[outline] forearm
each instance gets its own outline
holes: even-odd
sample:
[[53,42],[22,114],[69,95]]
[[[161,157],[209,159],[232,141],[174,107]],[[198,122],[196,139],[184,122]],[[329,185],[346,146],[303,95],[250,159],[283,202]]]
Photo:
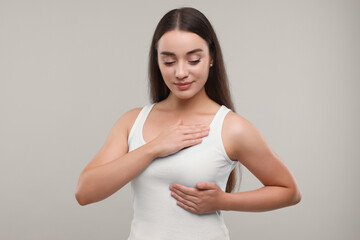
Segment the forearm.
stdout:
[[128,153],[123,156],[108,163],[91,169],[86,171],[81,174],[76,192],[76,198],[81,205],[84,205],[102,200],[108,197],[120,189],[146,169],[147,166],[156,158],[156,154],[150,144],[146,144]]
[[276,209],[293,205],[299,202],[301,197],[299,192],[295,188],[291,188],[275,186],[266,186],[256,190],[244,192],[232,193],[224,193],[221,209],[219,210],[232,211],[237,211],[258,212],[274,210]]

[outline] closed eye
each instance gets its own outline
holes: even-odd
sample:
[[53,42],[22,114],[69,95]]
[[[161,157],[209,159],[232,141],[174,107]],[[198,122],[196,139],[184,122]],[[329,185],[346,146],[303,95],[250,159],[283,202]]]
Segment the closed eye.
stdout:
[[164,62],[164,66],[165,65],[169,66],[175,63],[175,61],[170,61],[172,62]]
[[189,60],[190,64],[195,65],[200,62],[200,59],[196,60],[190,61]]
[[[173,65],[175,62],[176,61],[164,61],[164,63],[163,61],[164,65],[169,66]],[[195,60],[190,61],[188,62],[192,65],[195,65],[199,63],[200,61],[200,59]]]

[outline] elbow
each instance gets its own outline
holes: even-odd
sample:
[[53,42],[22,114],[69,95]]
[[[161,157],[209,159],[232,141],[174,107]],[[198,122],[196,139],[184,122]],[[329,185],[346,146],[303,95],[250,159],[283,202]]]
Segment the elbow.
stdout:
[[91,188],[89,188],[90,185],[88,181],[85,180],[87,179],[80,175],[79,181],[75,191],[75,198],[79,205],[84,206],[89,204],[92,203],[91,198]]
[[88,204],[81,196],[80,194],[76,193],[75,192],[75,197],[79,205],[84,206]]
[[296,199],[295,204],[297,204],[301,201],[302,197],[301,192],[299,191],[297,191],[297,195]]
[[77,199],[78,204],[82,206],[87,205],[86,201],[84,199],[80,193],[78,192],[80,191],[76,191],[75,195],[76,201]]
[[297,187],[293,192],[290,203],[290,205],[295,205],[299,203],[301,201],[302,197],[301,193]]
[[89,204],[90,202],[86,200],[86,197],[83,190],[78,186],[75,193],[75,197],[79,205],[84,206]]

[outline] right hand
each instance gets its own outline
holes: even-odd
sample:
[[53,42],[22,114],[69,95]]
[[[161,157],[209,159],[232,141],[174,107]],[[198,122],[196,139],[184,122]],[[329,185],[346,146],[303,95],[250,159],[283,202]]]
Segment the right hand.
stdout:
[[168,128],[163,130],[156,138],[149,142],[156,150],[157,154],[157,157],[165,157],[169,155],[173,154],[179,151],[184,148],[189,147],[201,143],[203,137],[208,136],[209,132],[209,127],[204,125],[199,124],[195,125],[183,125],[182,120],[179,120],[176,124]]

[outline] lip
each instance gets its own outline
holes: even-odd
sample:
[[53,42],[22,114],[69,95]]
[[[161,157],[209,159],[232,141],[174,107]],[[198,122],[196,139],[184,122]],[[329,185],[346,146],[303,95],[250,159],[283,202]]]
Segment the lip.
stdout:
[[191,87],[191,86],[193,82],[183,82],[179,83],[175,83],[175,84],[178,88],[178,89],[182,90],[186,90]]

